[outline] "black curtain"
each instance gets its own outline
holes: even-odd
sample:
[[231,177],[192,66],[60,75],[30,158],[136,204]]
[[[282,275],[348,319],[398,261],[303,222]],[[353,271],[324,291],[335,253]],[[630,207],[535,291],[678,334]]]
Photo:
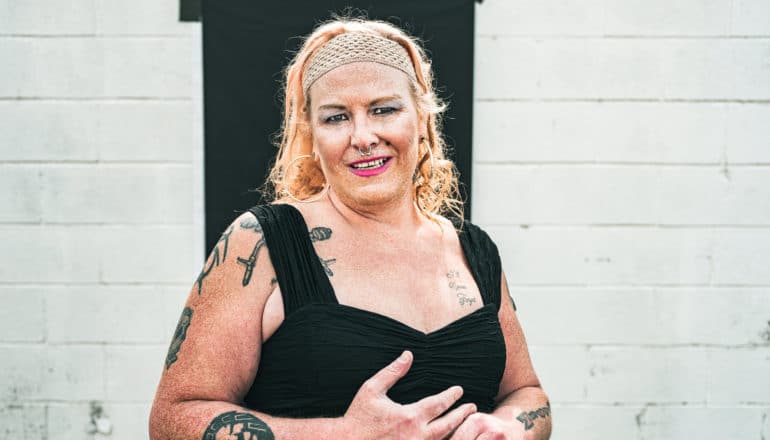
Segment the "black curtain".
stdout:
[[222,232],[237,214],[262,201],[255,189],[262,186],[276,151],[272,139],[280,127],[282,106],[279,97],[282,70],[301,43],[299,36],[307,35],[318,23],[331,18],[331,13],[341,13],[350,8],[355,12],[364,12],[369,18],[390,21],[422,39],[434,65],[440,96],[451,104],[444,120],[444,133],[451,151],[450,156],[459,168],[463,193],[466,199],[466,217],[470,217],[471,149],[472,132],[474,0],[399,0],[373,1],[286,0],[271,2],[248,0],[203,0],[201,4],[204,76],[204,105],[206,252],[212,248]]

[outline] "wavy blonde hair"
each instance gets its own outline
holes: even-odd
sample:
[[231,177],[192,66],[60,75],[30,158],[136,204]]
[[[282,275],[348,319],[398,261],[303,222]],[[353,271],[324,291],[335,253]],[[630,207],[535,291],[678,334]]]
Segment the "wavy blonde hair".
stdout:
[[[413,95],[419,115],[427,117],[426,137],[418,146],[418,163],[413,184],[414,197],[422,214],[432,219],[434,214],[450,214],[462,222],[463,216],[463,205],[458,188],[458,174],[454,163],[446,158],[446,146],[441,133],[441,116],[447,107],[435,94],[431,64],[417,40],[395,26],[386,22],[359,18],[336,18],[317,27],[306,39],[285,71],[284,102],[284,115],[282,127],[277,140],[278,151],[275,163],[270,172],[265,190],[265,199],[288,202],[289,194],[300,200],[309,199],[324,190],[325,178],[316,160],[297,159],[303,155],[310,155],[312,151],[312,137],[309,118],[309,96],[305,96],[302,84],[308,61],[319,48],[336,36],[348,32],[368,33],[387,38],[398,43],[406,49],[415,71],[417,84],[411,82]],[[289,166],[297,170],[289,173]]]

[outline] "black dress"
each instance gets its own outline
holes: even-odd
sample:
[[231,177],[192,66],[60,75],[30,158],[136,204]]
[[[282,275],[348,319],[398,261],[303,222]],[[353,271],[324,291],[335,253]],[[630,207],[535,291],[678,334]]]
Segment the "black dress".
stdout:
[[250,210],[260,223],[283,298],[285,318],[273,335],[263,344],[257,375],[244,400],[245,407],[276,416],[305,418],[342,416],[363,382],[395,359],[405,350],[413,351],[414,360],[409,372],[389,390],[388,395],[395,402],[406,404],[440,392],[453,385],[461,385],[465,393],[455,406],[468,402],[474,402],[480,412],[492,412],[505,364],[505,345],[497,314],[500,304],[501,266],[497,248],[485,232],[469,222],[463,224],[459,236],[461,244],[484,303],[482,307],[433,332],[425,333],[384,315],[340,304],[310,240],[306,223],[298,210],[289,204],[256,206]]

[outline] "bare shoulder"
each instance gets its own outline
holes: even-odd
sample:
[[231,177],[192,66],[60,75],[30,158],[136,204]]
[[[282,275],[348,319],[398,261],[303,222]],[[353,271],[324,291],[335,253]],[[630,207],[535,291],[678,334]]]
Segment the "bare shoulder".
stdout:
[[257,293],[261,291],[269,292],[271,276],[273,269],[267,254],[267,248],[261,225],[252,213],[248,212],[242,214],[231,223],[224,231],[214,246],[196,279],[192,294],[196,293],[202,298],[212,296],[220,298],[224,295],[237,295],[244,292]]

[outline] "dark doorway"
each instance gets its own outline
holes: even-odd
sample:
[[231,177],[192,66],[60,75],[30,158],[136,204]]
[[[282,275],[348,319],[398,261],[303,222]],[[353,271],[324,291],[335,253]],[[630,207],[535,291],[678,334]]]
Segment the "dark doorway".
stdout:
[[[301,43],[299,36],[307,35],[318,23],[331,18],[331,12],[340,13],[351,7],[363,12],[370,18],[390,21],[422,39],[434,64],[440,96],[451,104],[444,120],[444,133],[451,151],[450,156],[460,169],[463,194],[466,200],[466,217],[470,217],[470,201],[473,80],[474,0],[415,0],[359,1],[290,0],[270,2],[238,0],[203,0],[201,6],[203,39],[204,87],[204,138],[206,251],[212,248],[222,232],[237,214],[262,201],[255,189],[262,186],[276,151],[272,140],[280,126],[281,108],[279,93],[282,70]],[[196,12],[192,0],[184,13],[193,18]]]

